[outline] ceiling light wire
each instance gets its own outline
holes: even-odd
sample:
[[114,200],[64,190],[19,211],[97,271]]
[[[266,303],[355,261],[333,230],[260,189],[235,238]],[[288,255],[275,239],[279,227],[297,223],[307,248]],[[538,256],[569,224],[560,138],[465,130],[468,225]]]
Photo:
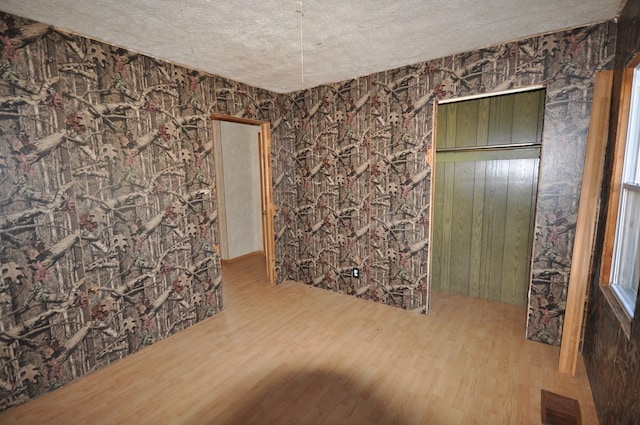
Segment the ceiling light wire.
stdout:
[[[190,31],[186,31],[187,39],[188,43],[189,41],[189,46],[192,54],[195,59],[196,57],[195,63],[197,68],[198,66],[199,68],[199,62],[197,58],[197,55],[195,55],[193,39]],[[180,11],[180,13],[184,19],[185,17],[183,7],[183,3],[184,2],[180,1],[178,3]]]
[[303,26],[304,17],[303,6],[303,1],[298,1],[299,8],[297,11],[300,15],[300,52],[301,74],[301,85],[304,89],[304,49]]

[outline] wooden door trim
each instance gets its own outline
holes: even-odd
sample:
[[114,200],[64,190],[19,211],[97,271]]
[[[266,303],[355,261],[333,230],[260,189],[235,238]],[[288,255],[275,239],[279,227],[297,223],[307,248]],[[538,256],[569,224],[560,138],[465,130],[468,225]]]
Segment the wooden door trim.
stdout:
[[276,207],[273,203],[271,148],[271,136],[270,123],[266,121],[255,120],[216,113],[210,115],[210,121],[221,121],[260,126],[260,131],[258,136],[260,175],[262,220],[262,230],[263,246],[265,257],[268,282],[274,286],[276,282],[275,259],[275,243],[274,220]]
[[559,372],[572,377],[575,376],[577,362],[584,321],[592,256],[592,251],[597,220],[604,161],[609,125],[609,115],[611,99],[613,76],[613,71],[601,71],[596,74],[594,87],[593,102],[585,156],[585,160],[573,248],[566,306],[560,352],[558,367]]
[[262,203],[263,225],[263,236],[268,282],[273,285],[276,283],[275,258],[275,241],[274,220],[276,208],[273,202],[272,177],[271,154],[271,138],[270,123],[266,122],[261,122],[260,127],[259,143],[260,149],[260,170]]
[[212,113],[210,116],[210,120],[214,120],[230,122],[238,123],[242,124],[255,125],[260,126],[264,121],[257,120],[240,117],[238,117],[217,113]]
[[633,76],[635,67],[640,64],[640,54],[638,54],[626,65],[622,75],[622,86],[620,94],[617,127],[615,135],[616,139],[612,141],[613,157],[614,164],[609,187],[609,197],[606,210],[605,235],[601,258],[600,274],[599,278],[602,285],[607,286],[609,282],[612,263],[613,250],[620,198],[622,175],[627,136]]

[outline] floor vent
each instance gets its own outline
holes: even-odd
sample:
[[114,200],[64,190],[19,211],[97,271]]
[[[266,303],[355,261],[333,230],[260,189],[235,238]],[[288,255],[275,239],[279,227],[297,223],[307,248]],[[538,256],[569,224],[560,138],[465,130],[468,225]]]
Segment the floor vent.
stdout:
[[544,390],[542,390],[541,397],[541,405],[542,425],[582,425],[579,402],[577,400],[570,398]]

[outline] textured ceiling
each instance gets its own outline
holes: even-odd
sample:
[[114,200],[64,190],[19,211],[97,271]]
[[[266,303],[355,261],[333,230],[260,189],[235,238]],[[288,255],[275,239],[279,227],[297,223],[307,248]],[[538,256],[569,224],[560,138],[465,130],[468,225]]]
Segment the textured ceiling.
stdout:
[[0,0],[0,10],[49,24],[138,52],[277,92],[289,92],[347,79],[542,33],[604,21],[617,17],[626,0],[301,0],[10,0]]

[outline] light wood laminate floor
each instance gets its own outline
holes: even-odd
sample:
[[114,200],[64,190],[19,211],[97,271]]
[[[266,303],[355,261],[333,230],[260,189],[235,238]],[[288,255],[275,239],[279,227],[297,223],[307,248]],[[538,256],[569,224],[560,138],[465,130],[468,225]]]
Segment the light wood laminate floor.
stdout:
[[525,308],[443,294],[433,294],[431,314],[425,316],[288,281],[274,288],[266,283],[262,257],[251,257],[224,267],[224,312],[111,365],[41,397],[0,414],[0,424],[218,424],[222,425],[247,424],[540,424],[540,393],[542,388],[579,400],[584,424],[597,424],[593,402],[582,360],[574,380],[556,372],[559,348],[525,340]]

